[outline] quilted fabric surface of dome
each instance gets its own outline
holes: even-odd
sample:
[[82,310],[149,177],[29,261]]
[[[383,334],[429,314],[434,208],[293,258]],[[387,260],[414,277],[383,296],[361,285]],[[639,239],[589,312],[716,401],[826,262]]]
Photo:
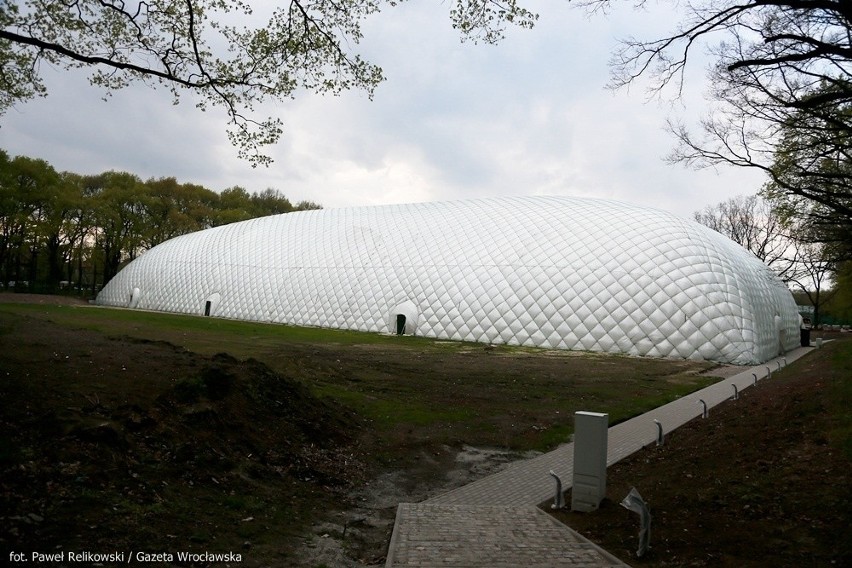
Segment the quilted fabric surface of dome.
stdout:
[[174,238],[147,251],[119,272],[98,295],[98,304],[260,321],[388,333],[402,332],[436,338],[750,364],[765,361],[798,344],[798,311],[789,290],[762,262],[736,244],[706,227],[658,210],[608,201],[560,197],[518,197],[332,209],[289,213],[230,224]]

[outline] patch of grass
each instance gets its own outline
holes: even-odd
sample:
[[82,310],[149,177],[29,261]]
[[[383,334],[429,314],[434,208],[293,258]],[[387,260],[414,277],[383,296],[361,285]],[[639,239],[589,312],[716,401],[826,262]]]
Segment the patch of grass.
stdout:
[[573,434],[573,426],[568,424],[561,424],[549,428],[544,431],[538,436],[539,440],[536,446],[530,448],[538,451],[544,451],[552,449],[570,440],[571,434]]
[[[372,420],[371,428],[388,438],[435,444],[460,444],[497,446],[515,450],[547,450],[567,441],[573,429],[573,413],[578,410],[607,412],[616,423],[719,380],[695,374],[704,367],[691,362],[685,369],[678,363],[660,364],[653,360],[587,354],[561,358],[549,352],[534,353],[526,352],[519,358],[489,356],[480,348],[479,352],[457,353],[446,356],[438,353],[420,354],[420,361],[404,372],[378,372],[374,369],[362,369],[363,361],[346,361],[347,374],[316,377],[315,391],[345,403]],[[427,372],[415,373],[417,366],[429,367]]]
[[370,410],[372,415],[377,423],[387,425],[402,423],[418,426],[433,424],[437,422],[449,423],[456,422],[462,422],[475,417],[472,410],[464,408],[455,408],[444,406],[437,408],[419,404],[413,401],[383,400],[372,404]]
[[719,379],[715,377],[698,377],[688,384],[669,385],[665,388],[657,388],[651,393],[630,398],[621,397],[614,393],[610,393],[609,401],[617,401],[608,405],[610,417],[610,426],[642,414],[650,409],[656,408],[717,382]]
[[[114,337],[129,337],[147,341],[164,341],[207,356],[224,351],[240,359],[256,358],[282,374],[304,382],[314,393],[351,408],[368,421],[382,452],[395,450],[384,442],[391,439],[406,447],[437,444],[498,446],[516,450],[548,450],[568,440],[573,428],[573,412],[583,410],[609,413],[612,425],[716,381],[698,374],[714,364],[641,358],[512,346],[494,346],[432,339],[249,322],[203,317],[85,306],[0,304],[0,311],[46,319],[65,327],[93,330]],[[207,395],[217,384],[188,379],[177,386],[177,394],[191,401]]]
[[330,343],[342,345],[363,344],[433,344],[433,340],[415,337],[401,337],[355,331],[293,326],[284,324],[252,322],[190,315],[85,306],[66,305],[0,304],[0,311],[30,315],[48,319],[56,323],[97,331],[114,336],[126,336],[156,340],[165,340],[192,350],[212,354],[222,350],[216,348],[217,342],[226,339],[228,345],[238,348],[265,345],[271,342]]

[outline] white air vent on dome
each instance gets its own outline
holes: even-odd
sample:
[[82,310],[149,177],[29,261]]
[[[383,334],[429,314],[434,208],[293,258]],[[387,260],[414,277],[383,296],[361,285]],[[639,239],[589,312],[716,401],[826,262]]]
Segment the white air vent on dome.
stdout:
[[217,309],[221,299],[221,294],[217,292],[210,295],[206,298],[204,303],[203,314],[206,316],[213,316],[217,315]]
[[415,335],[416,333],[419,311],[416,305],[412,301],[408,300],[397,305],[389,311],[387,323],[389,332],[393,334],[402,335]]

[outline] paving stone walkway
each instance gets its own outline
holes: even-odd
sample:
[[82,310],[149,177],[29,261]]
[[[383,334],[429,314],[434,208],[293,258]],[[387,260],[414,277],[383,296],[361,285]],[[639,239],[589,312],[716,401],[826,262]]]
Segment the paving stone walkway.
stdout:
[[[561,478],[564,490],[570,488],[573,474],[573,442],[538,457],[513,463],[503,471],[417,504],[400,503],[385,567],[534,567],[545,566],[604,567],[627,566],[537,507],[555,495],[554,481],[548,472],[552,470]],[[610,428],[608,434],[607,465],[611,465],[640,449],[657,441],[661,426],[663,436],[722,402],[757,384],[787,364],[809,352],[811,348],[800,347],[783,356],[721,380],[713,385]]]
[[499,506],[420,504],[401,504],[398,508],[391,549],[386,566],[451,567],[466,567],[477,566],[497,568],[623,567],[622,563],[537,507],[531,506]]

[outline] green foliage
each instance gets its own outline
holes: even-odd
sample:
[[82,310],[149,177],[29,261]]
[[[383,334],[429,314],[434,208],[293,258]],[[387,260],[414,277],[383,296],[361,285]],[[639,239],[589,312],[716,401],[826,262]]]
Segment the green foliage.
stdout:
[[518,5],[518,0],[509,0],[502,2],[495,2],[491,0],[454,0],[450,15],[454,28],[461,31],[464,39],[468,39],[475,42],[496,43],[504,38],[504,33],[507,25],[515,25],[522,28],[531,29],[537,20],[538,15]]
[[144,181],[132,173],[110,171],[98,175],[84,176],[68,172],[59,173],[46,161],[19,156],[12,159],[0,149],[0,281],[5,289],[12,281],[16,290],[52,292],[69,289],[94,293],[119,271],[122,265],[145,251],[173,237],[215,226],[262,216],[319,208],[315,203],[303,201],[295,206],[276,189],[267,189],[259,193],[250,193],[242,188],[231,188],[218,194],[199,185],[179,183],[175,178],[161,178]]
[[836,294],[834,308],[852,322],[852,261],[845,263],[841,264],[837,271],[836,280]]
[[[350,89],[360,89],[370,95],[385,78],[380,67],[362,59],[355,49],[362,38],[362,23],[373,14],[402,0],[293,0],[280,6],[253,8],[250,2],[238,0],[189,0],[181,2],[105,2],[98,0],[76,0],[72,2],[45,2],[33,0],[3,0],[0,11],[0,114],[19,102],[47,93],[39,73],[41,66],[90,69],[90,83],[111,92],[137,82],[168,89],[177,103],[184,92],[191,92],[197,108],[219,107],[228,114],[228,136],[240,156],[256,164],[268,165],[272,159],[263,153],[264,147],[278,142],[284,125],[278,117],[255,117],[254,108],[267,102],[288,100],[300,91],[337,94]],[[451,9],[452,24],[466,37],[491,42],[499,40],[508,24],[531,28],[537,16],[518,6],[517,0],[455,0]]]
[[[852,325],[852,261],[848,261],[838,266],[835,276],[834,286],[829,297],[825,302],[822,308],[822,312],[821,323],[836,325]],[[798,302],[798,303],[807,305],[807,302]]]
[[[2,304],[2,311],[24,314],[43,314],[59,324],[98,331],[110,335],[120,336],[128,333],[128,329],[134,329],[133,336],[150,340],[164,340],[210,356],[220,352],[223,344],[227,343],[230,354],[242,358],[255,357],[257,349],[268,348],[276,351],[282,342],[310,343],[316,342],[346,345],[357,344],[397,344],[400,340],[395,336],[390,336],[352,331],[272,324],[174,314],[128,310],[93,310],[71,306],[57,306],[30,304]],[[434,347],[434,340],[415,337],[405,337],[405,345],[412,348]],[[443,342],[442,350],[463,348],[469,344],[454,342]]]
[[[38,68],[34,65],[38,54],[30,50],[24,50],[16,49],[14,44],[0,40],[0,96],[0,115],[6,109],[11,107],[17,102],[40,96],[46,96],[46,90],[38,75]],[[20,11],[14,3],[4,1],[0,6],[0,29],[4,29],[12,25],[20,16]]]
[[[803,239],[826,244],[828,254],[839,259],[852,259],[852,93],[833,104],[822,109],[818,115],[804,111],[793,112],[780,129],[780,142],[776,148],[772,165],[768,170],[770,180],[762,190],[763,195],[770,199],[786,223],[794,227]],[[837,87],[822,83],[809,94],[810,98],[832,97]],[[852,90],[852,82],[847,81],[844,88],[848,91]]]

